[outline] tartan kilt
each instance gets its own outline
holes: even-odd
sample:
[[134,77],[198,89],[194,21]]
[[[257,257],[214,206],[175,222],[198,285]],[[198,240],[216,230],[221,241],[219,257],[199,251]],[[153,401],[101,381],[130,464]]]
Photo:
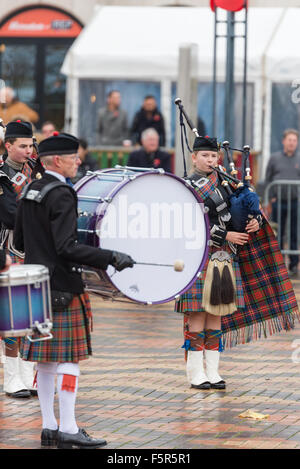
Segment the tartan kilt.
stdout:
[[11,258],[13,264],[17,263],[18,264],[24,264],[24,258],[22,258],[18,256],[10,251],[8,251],[9,254]]
[[53,327],[51,331],[53,338],[43,341],[35,342],[31,342],[26,338],[22,338],[20,350],[21,359],[36,362],[70,362],[75,363],[88,358],[92,354],[91,341],[91,329],[90,325],[92,316],[89,297],[87,291],[83,294],[79,295],[75,295],[69,306],[63,312],[53,312]]
[[[202,306],[202,297],[208,263],[211,255],[219,249],[212,247],[210,249],[209,256],[207,260],[201,275],[195,282],[185,293],[181,295],[179,299],[175,301],[175,311],[181,313],[187,314],[191,312],[206,312]],[[244,297],[241,274],[239,264],[238,262],[233,260],[232,265],[233,271],[235,275],[236,283],[236,303],[239,308],[244,308],[245,304],[244,301]],[[228,247],[225,251],[229,252]]]
[[[300,320],[297,302],[278,243],[268,222],[264,221],[263,227],[256,233],[252,233],[249,243],[239,248],[239,264],[244,300],[244,307],[238,305],[238,309],[234,313],[221,318],[222,340],[224,347],[229,347],[259,339],[280,331],[294,328],[296,319]],[[194,311],[203,311],[201,304],[203,281],[198,281],[176,302],[175,311],[187,314]]]

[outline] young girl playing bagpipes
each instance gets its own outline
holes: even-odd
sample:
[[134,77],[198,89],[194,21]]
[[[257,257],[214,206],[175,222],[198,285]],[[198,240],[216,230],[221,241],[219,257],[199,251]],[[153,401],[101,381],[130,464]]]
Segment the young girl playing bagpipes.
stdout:
[[228,178],[222,178],[214,168],[218,168],[219,147],[216,139],[207,137],[196,137],[193,147],[192,161],[194,166],[194,171],[189,180],[201,197],[208,212],[210,228],[209,254],[207,262],[200,278],[176,301],[175,310],[184,314],[184,345],[186,361],[187,378],[192,388],[201,389],[225,389],[226,384],[219,373],[219,364],[220,352],[227,348],[261,338],[283,330],[288,331],[294,327],[295,319],[300,319],[296,299],[281,252],[272,230],[264,216],[260,212],[250,215],[244,230],[240,231],[234,227],[237,215],[232,209],[232,195],[236,190],[236,186]]

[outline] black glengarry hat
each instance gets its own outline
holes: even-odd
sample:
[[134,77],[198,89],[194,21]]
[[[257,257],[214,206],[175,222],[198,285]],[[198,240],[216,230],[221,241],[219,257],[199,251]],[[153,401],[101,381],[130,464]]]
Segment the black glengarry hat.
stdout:
[[18,120],[16,121],[12,121],[7,124],[5,134],[5,140],[12,138],[32,138],[33,136],[32,124],[30,122]]
[[53,135],[40,142],[39,147],[39,157],[54,155],[64,155],[76,153],[78,149],[79,145],[79,140],[74,136],[70,134],[54,132]]
[[211,151],[218,152],[219,150],[219,145],[216,138],[212,138],[208,136],[203,137],[201,135],[200,137],[196,137],[193,146],[193,151]]

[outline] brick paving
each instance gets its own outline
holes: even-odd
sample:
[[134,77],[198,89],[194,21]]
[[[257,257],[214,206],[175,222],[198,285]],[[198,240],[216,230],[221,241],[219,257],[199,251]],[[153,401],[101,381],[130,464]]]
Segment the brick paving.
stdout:
[[[173,312],[173,303],[148,307],[124,303],[114,303],[91,296],[94,314],[93,357],[81,363],[81,373],[77,403],[77,420],[92,436],[105,438],[109,443],[104,449],[216,449],[300,449],[300,324],[290,333],[282,333],[261,341],[236,347],[223,353],[221,359],[221,373],[227,383],[226,391],[202,391],[190,389],[186,381],[182,346],[182,316]],[[41,420],[38,399],[14,400],[4,395],[2,390],[3,370],[0,366],[0,449],[40,449]],[[249,409],[269,415],[268,419],[258,420],[241,419],[238,415]],[[300,301],[300,279],[293,280],[298,301]],[[292,353],[299,363],[292,360]]]

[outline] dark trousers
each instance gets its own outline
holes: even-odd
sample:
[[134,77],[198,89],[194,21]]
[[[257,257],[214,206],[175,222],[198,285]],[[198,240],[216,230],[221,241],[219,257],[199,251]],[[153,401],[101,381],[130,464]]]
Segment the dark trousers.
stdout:
[[[290,222],[290,239],[287,239],[288,249],[293,250],[298,250],[298,232],[297,234],[298,226],[297,222],[298,218],[298,203],[297,199],[292,199],[290,206],[291,213]],[[287,218],[288,210],[288,202],[285,200],[281,200],[281,216],[280,227],[281,231],[280,248],[283,249],[283,245],[284,235],[288,217]],[[278,203],[277,201],[272,204],[272,220],[278,224]],[[290,268],[297,266],[299,261],[299,255],[290,255]]]

